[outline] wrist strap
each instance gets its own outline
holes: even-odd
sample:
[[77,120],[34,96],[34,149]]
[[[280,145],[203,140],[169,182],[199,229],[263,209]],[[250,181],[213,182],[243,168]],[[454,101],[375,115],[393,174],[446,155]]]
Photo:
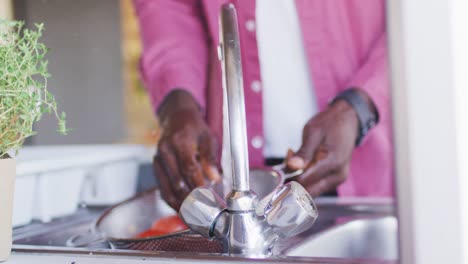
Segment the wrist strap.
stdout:
[[332,101],[330,105],[339,100],[343,100],[347,102],[353,109],[356,113],[358,118],[359,123],[359,127],[358,134],[356,141],[356,146],[360,145],[365,137],[369,132],[379,121],[379,115],[377,111],[373,111],[365,99],[361,97],[357,91],[353,88],[344,91],[337,95]]

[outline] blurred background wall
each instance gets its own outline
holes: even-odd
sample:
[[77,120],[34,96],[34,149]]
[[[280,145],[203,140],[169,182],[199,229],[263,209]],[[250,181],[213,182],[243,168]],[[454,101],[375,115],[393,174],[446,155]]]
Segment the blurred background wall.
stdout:
[[0,0],[0,18],[11,18],[12,14],[11,0]]
[[44,23],[45,31],[42,40],[50,49],[48,56],[49,62],[49,70],[52,75],[48,82],[49,89],[56,97],[60,110],[66,111],[68,125],[72,130],[67,137],[56,134],[57,125],[55,119],[47,115],[35,128],[39,133],[31,139],[30,144],[85,144],[108,143],[142,143],[153,144],[156,137],[156,122],[144,89],[140,82],[137,68],[140,51],[138,29],[131,0],[118,1],[114,0],[14,0],[13,5],[15,19],[25,20],[28,27],[33,27],[34,23]]

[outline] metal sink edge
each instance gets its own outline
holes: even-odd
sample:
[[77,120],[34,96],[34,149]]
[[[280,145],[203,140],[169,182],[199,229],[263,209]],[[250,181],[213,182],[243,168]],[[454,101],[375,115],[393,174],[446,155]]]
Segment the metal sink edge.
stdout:
[[99,259],[106,256],[121,259],[132,259],[137,263],[144,260],[144,263],[149,263],[153,260],[175,263],[185,263],[189,262],[198,263],[202,262],[207,263],[217,263],[221,262],[226,263],[299,263],[332,264],[396,264],[397,262],[393,261],[377,260],[355,259],[323,258],[295,257],[274,256],[266,258],[247,258],[235,256],[229,256],[221,254],[199,254],[187,253],[165,252],[133,251],[104,249],[96,250],[90,250],[77,248],[57,247],[13,245],[12,255],[25,254],[34,255],[39,258],[40,255],[57,256],[68,256],[73,258],[80,257],[94,258]]

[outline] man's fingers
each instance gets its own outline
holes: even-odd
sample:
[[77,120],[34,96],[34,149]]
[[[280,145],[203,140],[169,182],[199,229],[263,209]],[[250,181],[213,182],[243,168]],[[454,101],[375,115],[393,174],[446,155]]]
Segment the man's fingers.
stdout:
[[200,147],[199,145],[200,153],[200,160],[204,174],[206,179],[212,182],[219,182],[221,179],[221,175],[216,165],[216,161],[217,145],[215,139],[208,133],[203,135],[200,139]]
[[205,177],[208,181],[216,183],[220,182],[222,178],[217,167],[213,164],[209,163],[205,160],[202,159],[201,162],[203,170]]
[[187,183],[190,189],[193,189],[199,186],[201,186],[205,183],[201,166],[199,162],[199,158],[198,143],[190,139],[185,138],[177,141],[179,142],[174,142],[175,149],[174,150],[176,154],[180,173]]
[[178,211],[181,205],[182,200],[178,198],[174,193],[171,186],[171,181],[167,174],[166,175],[165,170],[159,156],[156,156],[153,161],[153,165],[154,173],[158,181],[159,187],[161,194],[162,198],[173,208]]
[[310,125],[305,125],[303,132],[303,137],[302,144],[299,150],[293,155],[287,155],[286,162],[287,167],[291,170],[296,170],[303,169],[310,163],[313,158],[316,149],[322,141],[322,134],[320,130],[315,128],[310,127]]
[[336,157],[327,148],[323,146],[319,146],[316,151],[314,156],[312,160],[305,169],[304,173],[303,173],[297,177],[297,181],[306,186],[308,186],[322,179],[335,172],[339,169],[339,165],[336,161]]
[[174,194],[183,199],[188,195],[191,190],[187,184],[184,177],[180,173],[177,160],[175,155],[170,146],[166,142],[159,145],[158,153],[159,159],[167,177],[170,180],[171,184],[170,184]]

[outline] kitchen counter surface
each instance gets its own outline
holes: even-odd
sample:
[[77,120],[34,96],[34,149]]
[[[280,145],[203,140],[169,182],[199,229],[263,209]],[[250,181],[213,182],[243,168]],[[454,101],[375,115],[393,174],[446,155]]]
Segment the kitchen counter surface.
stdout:
[[168,253],[148,252],[109,250],[100,250],[91,252],[87,250],[65,248],[26,246],[15,246],[12,254],[10,258],[7,262],[9,264],[30,264],[37,263],[60,264],[89,264],[93,263],[108,264],[130,264],[143,263],[147,264],[166,263],[191,264],[196,263],[270,263],[274,264],[279,263],[298,263],[333,264],[394,264],[398,261],[383,261],[373,260],[351,259],[315,258],[289,257],[276,257],[265,259],[251,259],[213,255],[201,255]]

